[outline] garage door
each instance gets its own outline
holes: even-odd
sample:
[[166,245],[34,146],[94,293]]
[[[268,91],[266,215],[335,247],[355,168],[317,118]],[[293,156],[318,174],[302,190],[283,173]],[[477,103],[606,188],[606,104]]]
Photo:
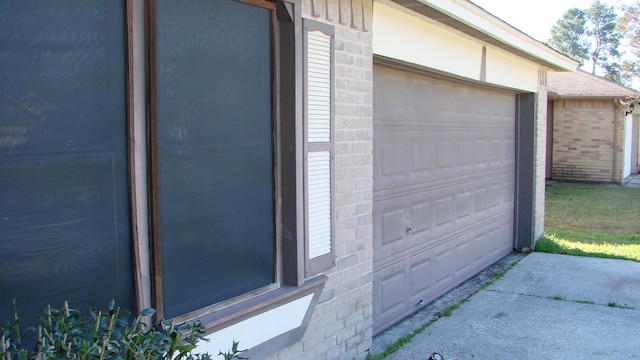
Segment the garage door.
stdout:
[[374,249],[374,332],[378,333],[513,251],[515,148],[515,94],[432,77],[413,72],[375,64],[374,69],[374,197],[373,201]]

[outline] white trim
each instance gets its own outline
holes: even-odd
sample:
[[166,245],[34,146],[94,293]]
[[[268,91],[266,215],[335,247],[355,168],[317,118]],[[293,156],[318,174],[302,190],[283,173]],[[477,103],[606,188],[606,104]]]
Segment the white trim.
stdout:
[[513,47],[535,57],[545,61],[565,70],[574,71],[579,66],[577,62],[534,39],[476,5],[466,0],[416,0],[455,19],[460,21],[477,30],[505,44]]
[[632,171],[632,166],[631,162],[632,158],[633,129],[633,114],[628,114],[625,119],[625,138],[624,147],[623,170],[622,179],[624,180],[627,176],[631,175]]
[[234,341],[239,342],[239,349],[249,349],[285,333],[301,326],[305,316],[313,298],[313,293],[306,296],[247,319],[213,333],[205,337],[206,342],[201,342],[193,352],[200,353],[207,353],[215,357],[221,351],[228,351],[231,347]]

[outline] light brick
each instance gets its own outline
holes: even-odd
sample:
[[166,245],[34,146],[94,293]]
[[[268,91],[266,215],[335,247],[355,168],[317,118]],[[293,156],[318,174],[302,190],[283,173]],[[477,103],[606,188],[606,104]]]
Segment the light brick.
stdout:
[[616,121],[614,130],[613,118],[624,119],[624,109],[617,107],[612,100],[557,100],[554,104],[554,113],[552,178],[559,180],[582,180],[604,182],[622,182],[621,173],[624,149],[613,144],[623,144],[624,121]]

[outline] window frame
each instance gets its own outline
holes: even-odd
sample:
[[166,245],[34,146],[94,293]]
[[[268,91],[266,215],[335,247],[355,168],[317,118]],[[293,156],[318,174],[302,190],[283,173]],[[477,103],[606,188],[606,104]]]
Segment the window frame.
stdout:
[[[128,229],[119,233],[116,231],[111,239],[124,242],[117,247],[116,254],[119,253],[129,252],[127,261],[115,260],[114,264],[120,264],[124,263],[132,268],[126,270],[126,274],[119,275],[120,278],[128,277],[128,283],[126,287],[126,296],[130,299],[129,303],[125,305],[123,300],[122,294],[118,295],[118,291],[113,292],[109,291],[110,294],[108,298],[99,297],[106,303],[92,303],[89,305],[98,307],[103,306],[111,299],[115,298],[117,302],[119,296],[121,300],[117,305],[122,307],[128,311],[144,308],[140,295],[139,289],[143,287],[145,282],[140,275],[139,257],[138,248],[138,233],[135,227],[137,221],[135,209],[135,187],[132,182],[135,163],[133,150],[134,146],[133,136],[134,132],[133,79],[133,38],[132,34],[133,30],[133,0],[120,0],[118,4],[118,11],[105,12],[105,16],[101,18],[102,22],[96,23],[100,26],[104,26],[108,35],[102,39],[106,44],[112,41],[117,41],[118,54],[116,54],[106,51],[99,53],[88,51],[92,58],[97,54],[103,55],[105,64],[109,67],[116,66],[113,64],[118,63],[116,67],[123,73],[116,75],[108,72],[104,73],[94,66],[95,70],[99,72],[106,81],[110,83],[117,83],[114,91],[107,94],[100,94],[99,98],[103,100],[112,98],[117,93],[118,98],[122,95],[122,101],[118,101],[118,105],[110,103],[108,107],[117,106],[118,112],[122,111],[122,116],[111,116],[108,121],[101,122],[101,124],[119,124],[118,131],[110,131],[110,128],[106,133],[102,132],[102,138],[108,139],[117,137],[122,143],[118,144],[117,148],[123,152],[122,157],[117,156],[118,177],[114,176],[114,186],[108,186],[104,187],[104,191],[110,193],[114,213],[104,212],[94,218],[107,216],[112,215],[114,223],[127,224]],[[54,160],[55,161],[62,159],[61,155],[70,154],[70,157],[81,159],[88,158],[95,156],[112,156],[108,150],[95,150],[83,148],[66,152],[50,146],[47,150],[40,152],[36,152],[23,154],[19,153],[10,155],[15,157],[16,162],[22,162],[36,160],[41,162]],[[74,109],[69,112],[64,112],[65,107],[72,110],[73,106],[62,105],[56,104],[56,101],[52,101],[55,105],[45,101],[41,109],[26,109],[38,116],[45,122],[47,109],[55,109],[61,114],[76,114]],[[41,24],[43,31],[48,31],[52,36],[44,42],[36,40],[36,48],[29,42],[38,39],[31,36],[26,36],[20,43],[26,47],[38,49],[47,44],[50,40],[53,41],[57,32],[47,27],[48,23],[46,21]],[[63,46],[58,42],[57,47],[54,51],[74,51],[77,49],[84,49],[76,44],[70,46],[66,42]],[[98,285],[103,284],[104,290],[115,287],[109,284],[109,279],[100,278],[102,279],[94,279],[93,285]],[[91,289],[83,285],[79,285],[80,290],[74,293],[92,294]],[[71,268],[70,265],[79,259],[66,253],[69,262],[65,266]],[[30,12],[39,6],[31,4],[23,15],[30,15]],[[53,12],[48,14],[51,19],[58,19],[60,14]],[[65,297],[71,294],[58,290],[57,293],[65,296],[64,300],[74,301]],[[116,219],[126,207],[128,213],[121,219]],[[64,30],[73,30],[73,22],[66,22],[67,28]],[[79,306],[79,310],[83,312],[87,310],[83,305],[78,303],[72,305]],[[64,198],[69,198],[73,197],[73,193],[65,191]],[[87,218],[83,218],[81,222],[86,222],[91,219],[92,215],[86,214]],[[117,19],[119,25],[114,27],[111,21]],[[91,91],[85,95],[95,97],[97,95]],[[112,30],[118,29],[117,37],[114,37]],[[74,141],[76,135],[81,135],[83,132],[77,132],[72,137]],[[81,72],[74,73],[73,82]],[[110,170],[115,174],[114,161]],[[123,194],[122,200],[113,195]],[[40,130],[40,133],[48,135],[46,130]],[[66,145],[70,147],[72,142],[70,138]],[[78,19],[82,16],[86,16],[87,12],[78,15]],[[63,96],[68,95],[66,92],[56,94]],[[71,188],[70,183],[64,183],[64,186]],[[35,224],[31,224],[24,229],[30,229]],[[42,104],[33,103],[34,107],[38,107]],[[90,105],[91,110],[96,112],[96,108]],[[76,272],[86,271],[88,269],[81,270],[75,269]],[[56,119],[50,118],[46,120],[50,122]],[[68,130],[72,130],[72,127],[64,126]],[[122,187],[122,192],[118,189],[121,185]],[[77,229],[73,233],[80,233]],[[54,59],[60,56],[55,54]],[[37,87],[36,90],[31,90],[40,92]],[[82,100],[76,98],[76,102]],[[96,127],[100,124],[92,124]],[[122,171],[120,171],[120,165],[122,165]],[[78,297],[90,297],[81,295]],[[7,94],[8,99],[12,98]],[[25,167],[30,167],[27,163]],[[69,164],[64,164],[67,168]],[[101,199],[104,195],[99,195]],[[48,178],[49,182],[53,180]],[[50,304],[54,306],[59,304]],[[67,170],[66,173],[71,174]],[[44,291],[45,295],[48,291]],[[34,311],[33,315],[37,315]],[[118,272],[121,270],[114,270]]]
[[[315,291],[323,289],[324,281],[306,281],[304,274],[304,212],[302,154],[303,148],[301,122],[301,115],[296,109],[301,108],[302,96],[296,90],[302,86],[301,37],[294,35],[302,23],[300,0],[287,0],[283,2],[273,2],[265,0],[234,0],[249,5],[271,9],[272,69],[272,103],[274,190],[275,210],[275,239],[275,280],[273,284],[222,302],[217,303],[174,318],[179,321],[202,319],[206,329],[215,329],[239,316],[232,315],[218,316],[212,314],[222,314],[224,309],[240,307],[259,297],[264,306],[272,300],[286,298],[309,290],[309,285]],[[138,236],[134,236],[135,249],[143,249],[136,254],[136,277],[140,282],[137,292],[141,309],[150,306],[156,309],[155,319],[163,319],[162,298],[162,285],[158,196],[157,133],[156,26],[156,0],[145,0],[144,9],[145,62],[146,66],[145,92],[146,96],[146,168],[139,176],[147,178],[149,222],[148,231],[150,247],[146,250]],[[149,260],[150,274],[145,274],[144,261],[145,255]],[[136,188],[132,186],[133,207],[135,208]],[[150,279],[145,283],[145,275]],[[141,169],[132,164],[132,168]],[[139,225],[134,229],[142,229]],[[145,291],[152,293],[144,295]]]

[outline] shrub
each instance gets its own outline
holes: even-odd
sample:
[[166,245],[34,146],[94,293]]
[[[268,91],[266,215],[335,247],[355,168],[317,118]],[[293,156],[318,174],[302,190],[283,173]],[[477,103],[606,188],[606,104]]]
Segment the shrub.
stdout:
[[[152,323],[150,317],[155,314],[155,309],[144,309],[134,320],[120,314],[120,308],[115,306],[115,302],[111,301],[107,312],[90,309],[90,319],[83,318],[79,311],[70,308],[67,301],[60,310],[47,307],[40,319],[38,328],[29,328],[24,331],[20,328],[20,319],[14,300],[14,324],[9,323],[4,327],[0,341],[0,360],[24,360],[28,359],[43,360],[77,360],[110,359],[135,360],[150,359],[201,360],[214,359],[208,354],[192,354],[198,341],[203,340],[203,326],[198,323],[175,324],[172,320],[162,320]],[[219,352],[225,360],[242,359],[239,355],[243,350],[238,350],[238,343],[234,342],[232,348],[227,353]],[[27,347],[27,343],[34,344],[28,335],[35,333],[35,345]]]

